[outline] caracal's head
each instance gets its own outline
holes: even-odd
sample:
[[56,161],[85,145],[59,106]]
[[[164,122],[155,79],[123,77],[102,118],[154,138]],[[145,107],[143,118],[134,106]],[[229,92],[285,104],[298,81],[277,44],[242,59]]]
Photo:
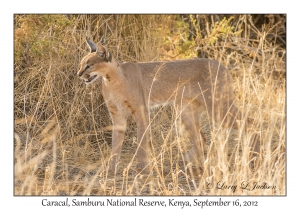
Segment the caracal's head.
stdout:
[[102,76],[105,76],[109,68],[109,64],[110,64],[112,60],[112,56],[104,46],[103,46],[99,43],[95,44],[94,42],[90,41],[86,38],[86,42],[88,45],[90,49],[90,53],[83,58],[80,64],[80,69],[77,74],[82,79],[83,79],[86,84],[90,84],[92,83]]

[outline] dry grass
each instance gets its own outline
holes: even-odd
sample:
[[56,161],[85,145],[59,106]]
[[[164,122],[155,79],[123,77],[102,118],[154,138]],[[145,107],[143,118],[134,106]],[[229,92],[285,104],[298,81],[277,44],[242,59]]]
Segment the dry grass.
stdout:
[[[257,29],[248,15],[236,16],[233,23],[234,31],[245,29],[239,34],[227,33],[212,42],[210,38],[218,36],[212,30],[217,27],[211,16],[197,16],[199,22],[209,19],[205,28],[200,25],[194,41],[187,49],[182,47],[188,29],[186,25],[178,25],[173,15],[100,15],[96,16],[76,15],[68,17],[57,15],[21,15],[15,17],[15,75],[14,87],[15,159],[14,195],[21,195],[286,195],[286,109],[285,46],[281,37],[285,19],[280,16],[271,17],[269,23]],[[247,145],[249,138],[242,130],[232,131],[215,126],[208,120],[204,109],[201,117],[204,133],[208,140],[205,148],[204,161],[201,169],[184,165],[182,161],[183,155],[190,147],[189,139],[175,122],[178,120],[174,111],[170,106],[155,110],[151,114],[151,174],[142,176],[136,172],[133,156],[136,149],[136,127],[132,119],[128,124],[119,169],[116,174],[108,174],[106,170],[110,152],[111,132],[103,129],[111,123],[101,95],[101,81],[90,87],[86,87],[76,76],[80,60],[87,51],[84,41],[86,30],[96,41],[105,35],[109,50],[121,61],[145,61],[181,58],[191,56],[182,52],[196,52],[199,48],[207,57],[218,60],[231,70],[237,105],[247,115],[254,119],[261,137],[262,149],[262,162],[257,171],[251,171],[248,166]],[[217,189],[217,182],[225,182],[225,185],[240,185],[243,181],[250,182],[267,183],[276,189],[256,189],[252,191],[237,189]]]

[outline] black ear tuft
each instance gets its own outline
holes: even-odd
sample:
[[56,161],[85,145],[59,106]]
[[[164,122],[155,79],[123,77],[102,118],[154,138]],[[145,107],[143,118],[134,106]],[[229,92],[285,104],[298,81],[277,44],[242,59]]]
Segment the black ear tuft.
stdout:
[[96,52],[97,48],[97,45],[93,42],[89,40],[88,39],[86,36],[86,42],[88,45],[90,49],[91,54],[92,52]]
[[106,55],[107,62],[111,62],[112,60],[112,56],[110,52],[108,51],[107,50]]

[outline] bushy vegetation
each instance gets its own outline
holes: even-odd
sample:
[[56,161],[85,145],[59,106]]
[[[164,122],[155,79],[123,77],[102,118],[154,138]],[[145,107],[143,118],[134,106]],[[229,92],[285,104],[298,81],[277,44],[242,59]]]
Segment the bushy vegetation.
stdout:
[[[14,179],[15,195],[286,195],[286,182],[285,147],[286,139],[286,78],[285,15],[54,15],[14,15],[14,120],[15,140],[14,157],[15,175]],[[101,81],[88,87],[76,76],[81,58],[88,52],[85,40],[86,35],[96,42],[101,40],[118,60],[132,62],[183,59],[198,56],[217,60],[230,69],[234,81],[233,85],[237,106],[255,120],[262,140],[262,163],[258,170],[253,172],[249,169],[246,155],[243,146],[244,138],[239,131],[219,130],[211,127],[204,110],[202,118],[203,131],[208,140],[205,150],[206,159],[200,171],[197,167],[186,167],[182,163],[182,154],[190,147],[189,139],[174,126],[175,117],[172,107],[165,107],[152,112],[151,137],[151,174],[142,176],[135,172],[135,168],[128,165],[136,148],[136,128],[134,122],[130,120],[127,131],[118,172],[115,176],[99,169],[107,166],[111,141],[111,132],[103,129],[111,124],[109,116],[101,94]],[[244,180],[261,183],[265,182],[277,188],[273,189],[261,189],[250,191],[239,189],[235,191],[207,188],[208,183],[224,182],[239,185]]]

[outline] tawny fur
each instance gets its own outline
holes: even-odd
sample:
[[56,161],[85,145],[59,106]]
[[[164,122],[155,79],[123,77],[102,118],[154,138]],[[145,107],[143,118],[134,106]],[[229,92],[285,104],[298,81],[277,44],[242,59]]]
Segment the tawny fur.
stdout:
[[[228,127],[238,128],[237,120],[240,120],[241,114],[234,104],[234,96],[232,90],[230,72],[222,65],[218,62],[213,60],[202,58],[197,58],[162,62],[120,63],[114,58],[106,48],[99,43],[97,44],[87,40],[91,52],[83,58],[81,62],[81,66],[78,74],[87,84],[91,84],[99,78],[103,78],[102,85],[102,93],[113,123],[112,130],[112,147],[110,163],[110,169],[114,171],[120,158],[121,148],[123,143],[127,118],[132,115],[137,125],[137,137],[139,146],[136,154],[138,170],[146,172],[148,163],[148,138],[149,112],[151,107],[169,104],[175,105],[174,106],[191,138],[194,145],[185,158],[185,162],[190,162],[201,154],[203,145],[205,138],[201,131],[199,119],[201,106],[205,107],[210,117],[218,123]],[[256,140],[252,150],[258,153],[259,147]]]

